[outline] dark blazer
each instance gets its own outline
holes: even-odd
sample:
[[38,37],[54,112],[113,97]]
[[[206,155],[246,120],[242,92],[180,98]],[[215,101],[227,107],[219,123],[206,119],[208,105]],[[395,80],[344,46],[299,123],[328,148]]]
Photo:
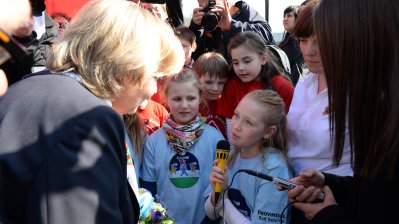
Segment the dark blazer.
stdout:
[[120,116],[102,100],[96,97],[77,81],[69,77],[53,74],[33,76],[21,81],[10,87],[6,95],[0,98],[0,223],[137,223],[139,209],[135,196],[128,187],[126,170],[127,166],[124,132],[124,127]]

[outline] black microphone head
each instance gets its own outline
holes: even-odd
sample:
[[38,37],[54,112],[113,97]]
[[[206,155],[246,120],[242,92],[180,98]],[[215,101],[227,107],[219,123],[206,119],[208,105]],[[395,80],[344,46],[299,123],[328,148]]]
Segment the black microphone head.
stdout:
[[224,140],[220,140],[217,144],[217,149],[224,150],[230,150],[230,145],[228,141]]

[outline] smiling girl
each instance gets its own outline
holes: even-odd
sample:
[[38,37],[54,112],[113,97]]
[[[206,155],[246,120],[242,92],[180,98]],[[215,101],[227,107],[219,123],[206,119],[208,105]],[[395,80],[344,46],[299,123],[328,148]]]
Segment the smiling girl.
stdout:
[[230,122],[234,112],[234,110],[242,98],[248,93],[254,90],[261,89],[271,89],[276,91],[283,99],[285,106],[285,111],[287,114],[289,108],[294,90],[294,88],[289,79],[282,75],[280,71],[281,69],[275,61],[273,57],[270,56],[267,46],[261,37],[257,34],[253,32],[242,32],[235,35],[230,41],[228,49],[230,53],[235,76],[227,81],[221,97],[220,103],[218,107],[217,114],[226,118],[228,136],[229,136],[230,126]]
[[219,141],[224,139],[221,133],[214,128],[204,123],[206,119],[198,115],[201,96],[201,86],[197,75],[192,69],[184,69],[181,73],[171,78],[167,79],[163,89],[170,112],[168,118],[161,129],[159,129],[150,136],[146,144],[143,161],[142,180],[143,178],[143,187],[151,191],[153,195],[158,194],[160,201],[168,210],[169,215],[174,218],[176,224],[199,223],[206,217],[204,206],[205,201],[204,192],[209,184],[208,180],[212,167],[212,162],[215,158],[216,145]]

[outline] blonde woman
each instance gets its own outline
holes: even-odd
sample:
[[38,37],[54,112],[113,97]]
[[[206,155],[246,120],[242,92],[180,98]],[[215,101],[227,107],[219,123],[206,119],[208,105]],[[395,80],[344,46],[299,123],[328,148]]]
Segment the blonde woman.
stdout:
[[145,90],[156,77],[176,73],[182,68],[184,61],[184,54],[180,43],[169,26],[132,2],[121,0],[97,0],[89,2],[69,25],[65,32],[61,41],[54,48],[54,54],[47,65],[51,72],[34,75],[11,87],[7,93],[0,101],[0,184],[0,223],[137,223],[139,209],[134,194],[129,190],[127,182],[127,164],[123,122],[120,115],[134,113],[141,101],[147,98]]

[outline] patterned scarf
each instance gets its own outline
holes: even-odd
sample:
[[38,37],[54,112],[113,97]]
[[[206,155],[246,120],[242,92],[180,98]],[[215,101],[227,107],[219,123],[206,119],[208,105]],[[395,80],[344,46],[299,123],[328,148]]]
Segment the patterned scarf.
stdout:
[[165,131],[167,140],[170,145],[175,151],[178,155],[184,155],[189,148],[194,145],[200,136],[203,132],[206,118],[197,115],[195,119],[190,123],[185,125],[181,125],[174,122],[169,115],[166,121],[164,122],[163,127]]

